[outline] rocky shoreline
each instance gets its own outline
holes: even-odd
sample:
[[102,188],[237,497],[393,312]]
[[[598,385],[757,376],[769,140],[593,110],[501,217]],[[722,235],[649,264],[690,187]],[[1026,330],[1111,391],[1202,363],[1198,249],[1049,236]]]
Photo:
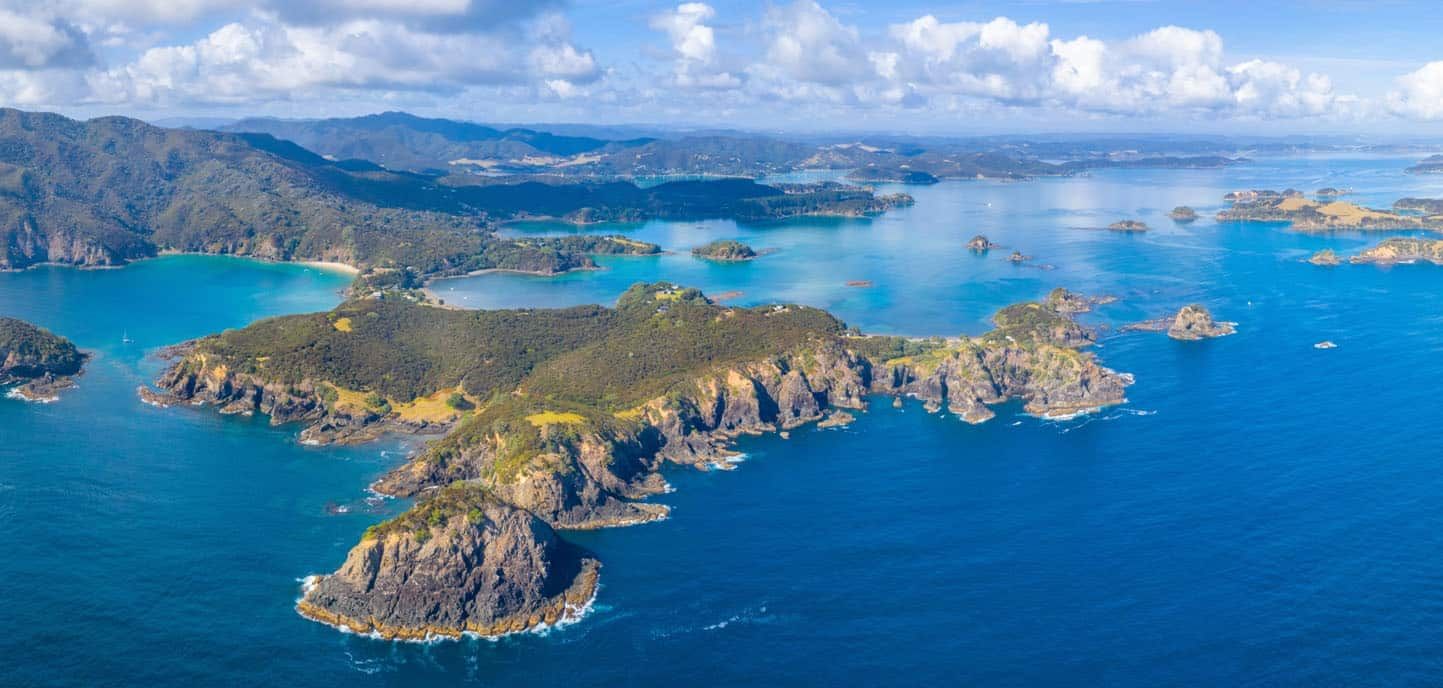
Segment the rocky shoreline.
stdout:
[[[1085,299],[1075,296],[1004,308],[995,319],[997,329],[981,337],[918,340],[818,331],[795,346],[714,367],[704,366],[635,406],[611,412],[547,401],[526,378],[513,392],[447,423],[414,423],[389,405],[362,411],[327,398],[328,381],[315,379],[270,380],[239,360],[225,358],[205,339],[171,350],[172,364],[141,397],[150,403],[210,405],[225,413],[267,413],[273,423],[304,423],[301,440],[314,443],[363,442],[385,432],[449,432],[419,454],[379,479],[372,488],[379,493],[419,499],[412,510],[366,534],[334,575],[320,577],[297,606],[306,617],[386,638],[409,639],[512,632],[565,619],[585,592],[594,590],[596,569],[520,565],[561,557],[554,531],[626,526],[666,518],[668,507],[645,500],[669,489],[660,472],[668,464],[707,470],[730,463],[733,440],[742,435],[785,432],[810,423],[828,427],[851,422],[853,412],[866,409],[868,395],[919,399],[929,412],[947,411],[969,424],[993,418],[992,405],[1015,399],[1037,417],[1064,417],[1122,403],[1132,376],[1106,369],[1082,349],[1097,338],[1069,316]],[[785,306],[756,309],[730,309],[658,286],[625,295],[618,309],[645,309],[627,317],[669,318],[684,306],[700,321],[815,317]],[[499,581],[532,581],[520,603],[467,607],[461,603],[498,593]],[[474,580],[478,560],[519,567],[496,579]],[[407,587],[422,572],[436,579],[417,588]],[[408,317],[426,317],[427,307],[416,305]],[[545,550],[550,558],[516,554]],[[606,366],[581,359],[583,367]]]

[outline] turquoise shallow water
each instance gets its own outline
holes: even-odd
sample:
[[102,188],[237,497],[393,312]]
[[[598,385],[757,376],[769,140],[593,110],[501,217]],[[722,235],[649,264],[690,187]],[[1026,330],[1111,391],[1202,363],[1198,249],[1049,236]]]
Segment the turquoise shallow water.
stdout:
[[[181,256],[98,273],[55,268],[0,275],[0,313],[34,319],[99,353],[79,388],[50,406],[0,399],[0,667],[0,685],[654,685],[793,684],[1434,685],[1443,664],[1443,455],[1435,392],[1443,378],[1443,270],[1429,266],[1313,268],[1299,260],[1325,245],[1349,251],[1369,241],[1360,235],[1302,236],[1261,224],[1175,226],[1161,215],[1178,203],[1212,211],[1231,188],[1355,186],[1360,201],[1381,206],[1402,195],[1443,195],[1443,179],[1402,175],[1403,159],[1284,158],[1224,171],[1131,171],[1021,184],[949,183],[914,190],[917,206],[873,220],[738,227],[730,223],[654,223],[625,230],[676,251],[668,257],[607,260],[608,270],[549,279],[493,274],[441,284],[451,302],[474,305],[547,305],[610,300],[632,281],[661,278],[744,295],[739,301],[797,300],[825,307],[870,330],[923,334],[981,331],[993,309],[1061,285],[1124,297],[1092,318],[1113,326],[1198,300],[1241,327],[1238,336],[1188,345],[1146,334],[1108,337],[1097,352],[1109,366],[1138,376],[1126,407],[1064,423],[1037,421],[1010,407],[981,427],[880,403],[850,428],[744,440],[747,459],[736,472],[672,472],[674,518],[656,525],[569,535],[605,561],[597,609],[582,623],[546,634],[423,645],[385,643],[338,633],[292,613],[300,576],[334,569],[364,527],[402,505],[366,502],[365,486],[406,450],[394,442],[345,449],[301,447],[293,429],[186,408],[161,410],[139,404],[132,391],[158,369],[148,349],[269,315],[331,306],[345,278],[297,267]],[[691,245],[726,235],[778,251],[748,265],[707,265],[684,254]],[[977,231],[1056,267],[1046,271],[968,255],[960,244]],[[1131,216],[1156,228],[1144,237],[1088,229]],[[874,280],[870,290],[843,286],[852,279]]]

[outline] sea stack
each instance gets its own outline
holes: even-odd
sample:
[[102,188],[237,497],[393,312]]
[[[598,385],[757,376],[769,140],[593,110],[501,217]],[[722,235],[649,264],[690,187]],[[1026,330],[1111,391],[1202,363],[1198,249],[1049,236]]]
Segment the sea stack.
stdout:
[[973,237],[967,244],[967,249],[975,253],[983,254],[987,253],[990,249],[998,247],[997,245],[990,242],[986,236],[980,234]]

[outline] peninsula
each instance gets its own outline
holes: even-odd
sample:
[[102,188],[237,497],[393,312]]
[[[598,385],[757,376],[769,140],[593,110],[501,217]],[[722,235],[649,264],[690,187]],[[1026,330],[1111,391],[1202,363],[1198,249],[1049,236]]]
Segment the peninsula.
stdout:
[[8,395],[30,401],[48,402],[57,400],[59,392],[74,386],[74,378],[81,373],[88,356],[80,351],[68,340],[22,320],[0,316],[0,387],[10,387]]
[[266,413],[273,423],[303,423],[302,439],[312,442],[349,442],[374,438],[382,429],[447,433],[373,485],[377,491],[419,500],[407,514],[368,530],[336,573],[310,580],[298,610],[309,618],[388,638],[454,637],[464,632],[495,635],[576,617],[596,589],[597,561],[559,538],[556,531],[628,525],[666,517],[668,507],[647,500],[668,488],[658,471],[668,463],[707,468],[728,465],[737,435],[783,431],[814,422],[845,423],[845,412],[866,408],[868,395],[918,398],[929,411],[945,410],[970,423],[993,417],[992,405],[1015,398],[1033,415],[1066,416],[1121,403],[1132,377],[1107,369],[1083,349],[1096,335],[1047,303],[1027,303],[1006,307],[994,318],[995,329],[977,337],[915,339],[861,335],[824,311],[791,304],[737,309],[719,305],[696,290],[656,282],[632,286],[613,307],[476,311],[439,308],[391,298],[350,300],[330,312],[275,318],[180,345],[147,398],[158,403],[205,404],[229,413]]

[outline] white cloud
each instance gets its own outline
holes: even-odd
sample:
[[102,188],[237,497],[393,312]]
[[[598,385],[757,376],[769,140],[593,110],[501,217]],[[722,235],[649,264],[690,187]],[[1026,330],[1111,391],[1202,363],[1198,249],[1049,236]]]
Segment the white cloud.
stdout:
[[1390,91],[1387,97],[1387,105],[1389,110],[1398,115],[1421,120],[1436,120],[1443,119],[1443,61],[1434,61],[1427,64],[1415,71],[1399,77],[1396,81],[1394,90]]
[[715,10],[708,4],[697,2],[690,2],[679,5],[673,10],[654,15],[649,22],[651,29],[664,33],[669,39],[674,56],[672,68],[672,82],[681,88],[730,89],[741,86],[741,79],[720,66],[714,29],[707,23],[715,17]]
[[75,67],[89,65],[94,59],[86,37],[81,30],[62,17],[52,14],[39,7],[8,9],[0,4],[0,69],[45,69],[59,67]]
[[871,72],[867,52],[862,48],[858,29],[843,24],[813,0],[799,0],[790,6],[771,8],[766,14],[763,24],[769,37],[765,58],[766,66],[780,75],[802,83],[834,87],[850,85]]

